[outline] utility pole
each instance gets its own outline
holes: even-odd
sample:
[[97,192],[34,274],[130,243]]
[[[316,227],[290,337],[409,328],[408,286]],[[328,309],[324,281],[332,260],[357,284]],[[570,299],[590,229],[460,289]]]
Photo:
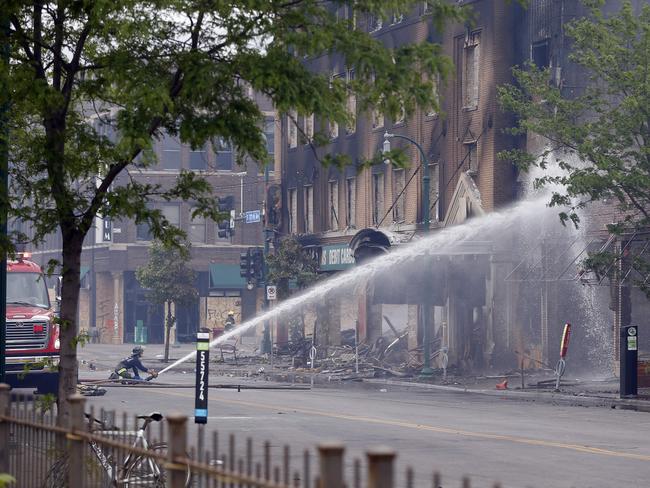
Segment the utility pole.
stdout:
[[6,304],[7,282],[7,256],[8,230],[7,225],[9,204],[8,181],[8,162],[9,148],[8,140],[9,134],[8,125],[10,98],[9,81],[9,17],[8,12],[3,12],[0,16],[0,64],[2,71],[0,75],[0,238],[6,242],[0,244],[2,248],[0,264],[0,383],[5,383],[6,369],[5,365],[6,353]]
[[[265,164],[264,176],[265,208],[263,236],[264,240],[263,256],[264,256],[263,264],[262,285],[264,296],[264,309],[265,311],[269,309],[269,301],[267,297],[266,287],[266,283],[268,272],[267,259],[270,249],[270,235],[272,231],[269,226],[268,218],[269,214],[267,196],[269,180],[269,163]],[[272,345],[270,331],[270,324],[267,319],[264,323],[264,329],[261,347],[261,352],[272,355]]]

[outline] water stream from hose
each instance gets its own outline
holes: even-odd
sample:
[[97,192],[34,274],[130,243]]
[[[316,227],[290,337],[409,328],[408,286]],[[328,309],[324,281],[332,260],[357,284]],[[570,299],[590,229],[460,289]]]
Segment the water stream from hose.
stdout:
[[[400,273],[400,264],[413,259],[414,256],[441,255],[451,251],[462,242],[470,242],[478,238],[482,241],[486,241],[486,237],[497,239],[503,236],[520,219],[525,218],[533,220],[542,213],[550,211],[557,213],[557,209],[549,210],[546,205],[548,196],[540,196],[533,199],[522,201],[514,205],[480,217],[473,218],[459,225],[432,232],[428,235],[406,244],[402,244],[391,249],[391,252],[380,256],[360,265],[353,267],[330,278],[319,282],[301,293],[283,301],[273,308],[244,322],[234,329],[216,338],[209,343],[212,348],[265,322],[292,312],[302,306],[322,301],[332,292],[353,291],[355,287],[363,285],[378,272]],[[164,373],[184,362],[188,361],[196,355],[195,350],[162,369],[159,374]]]

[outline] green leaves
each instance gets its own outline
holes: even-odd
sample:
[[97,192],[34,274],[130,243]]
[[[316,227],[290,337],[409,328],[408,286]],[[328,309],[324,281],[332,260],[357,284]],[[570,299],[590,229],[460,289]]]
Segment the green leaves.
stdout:
[[158,241],[154,241],[149,251],[149,260],[146,265],[136,270],[136,278],[142,287],[148,290],[147,295],[152,302],[162,304],[169,302],[178,303],[185,303],[193,301],[198,295],[195,285],[195,272],[189,267],[190,255],[190,246],[188,242],[179,247]]
[[[365,0],[354,3],[354,12],[349,2],[279,1],[196,2],[183,0],[145,1],[123,0],[64,4],[57,16],[55,2],[43,2],[36,5],[13,3],[11,21],[11,92],[12,215],[35,226],[33,240],[38,243],[57,229],[82,239],[96,214],[147,221],[160,239],[177,242],[183,234],[166,225],[158,213],[147,208],[148,201],[175,198],[201,201],[201,209],[213,217],[215,210],[207,204],[213,189],[182,172],[174,189],[163,189],[123,175],[135,165],[145,169],[155,164],[155,143],[166,132],[194,148],[218,138],[229,140],[237,149],[240,160],[250,157],[264,165],[270,161],[263,136],[261,111],[250,97],[249,87],[267,96],[279,111],[297,110],[300,114],[314,114],[317,119],[337,121],[342,128],[357,114],[347,113],[347,95],[354,91],[360,112],[376,108],[389,115],[437,107],[431,80],[444,79],[451,71],[451,61],[443,55],[440,46],[430,42],[390,49],[363,29],[371,17],[387,20],[395,14],[420,11],[421,2],[410,0]],[[460,20],[465,16],[461,8],[442,1],[432,0],[429,14],[438,29],[447,19]],[[351,81],[331,79],[314,69],[313,60],[330,56],[343,72],[355,72]],[[319,151],[323,163],[341,166],[356,163],[339,155],[327,155]],[[327,145],[329,138],[314,138],[314,147]]]
[[[560,221],[579,225],[578,211],[593,201],[606,200],[617,207],[620,218],[609,229],[616,233],[632,232],[650,223],[650,4],[634,8],[628,0],[617,13],[605,15],[600,9],[602,1],[588,0],[584,2],[591,10],[591,15],[572,21],[566,29],[572,40],[571,60],[586,74],[585,87],[572,93],[551,80],[551,72],[531,66],[513,70],[518,84],[499,87],[499,96],[502,106],[518,115],[517,124],[509,132],[515,135],[541,136],[542,142],[535,152],[507,151],[500,155],[518,164],[521,169],[527,171],[536,166],[547,172],[535,180],[535,186],[549,186],[552,190],[551,205],[567,208],[560,213]],[[585,263],[597,270],[598,260],[593,256]],[[563,170],[562,174],[548,172],[549,164]]]
[[275,252],[267,257],[268,273],[268,281],[277,285],[280,298],[285,298],[290,295],[289,283],[294,281],[298,289],[303,289],[309,286],[319,278],[318,271],[318,263],[310,256],[296,237],[292,236],[282,241],[281,245],[275,251]]

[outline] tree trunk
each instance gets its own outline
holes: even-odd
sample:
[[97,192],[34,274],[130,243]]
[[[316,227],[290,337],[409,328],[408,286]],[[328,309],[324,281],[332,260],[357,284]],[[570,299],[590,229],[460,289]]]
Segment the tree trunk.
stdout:
[[78,381],[77,345],[78,339],[78,326],[77,319],[80,288],[80,262],[83,238],[77,235],[73,235],[63,239],[61,304],[60,311],[60,352],[58,400],[59,415],[58,420],[58,425],[67,425],[70,410],[69,409],[68,398],[75,393]]
[[167,302],[167,315],[165,321],[165,338],[164,357],[164,361],[166,364],[169,360],[170,335],[171,328],[173,324],[173,319],[171,311],[171,302]]

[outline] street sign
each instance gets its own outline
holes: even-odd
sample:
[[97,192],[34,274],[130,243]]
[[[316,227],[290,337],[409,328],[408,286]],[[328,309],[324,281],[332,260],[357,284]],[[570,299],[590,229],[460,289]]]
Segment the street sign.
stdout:
[[196,347],[197,351],[196,358],[195,398],[195,423],[199,424],[203,424],[207,423],[208,414],[209,360],[209,333],[200,331],[197,335],[197,340]]
[[112,221],[108,218],[104,218],[103,221],[103,240],[104,242],[108,242],[112,240]]
[[244,215],[245,223],[256,223],[261,222],[261,211],[259,210],[253,210],[255,211],[250,211],[244,212]]
[[276,300],[277,298],[277,289],[275,285],[269,285],[266,287],[267,299],[268,300]]

